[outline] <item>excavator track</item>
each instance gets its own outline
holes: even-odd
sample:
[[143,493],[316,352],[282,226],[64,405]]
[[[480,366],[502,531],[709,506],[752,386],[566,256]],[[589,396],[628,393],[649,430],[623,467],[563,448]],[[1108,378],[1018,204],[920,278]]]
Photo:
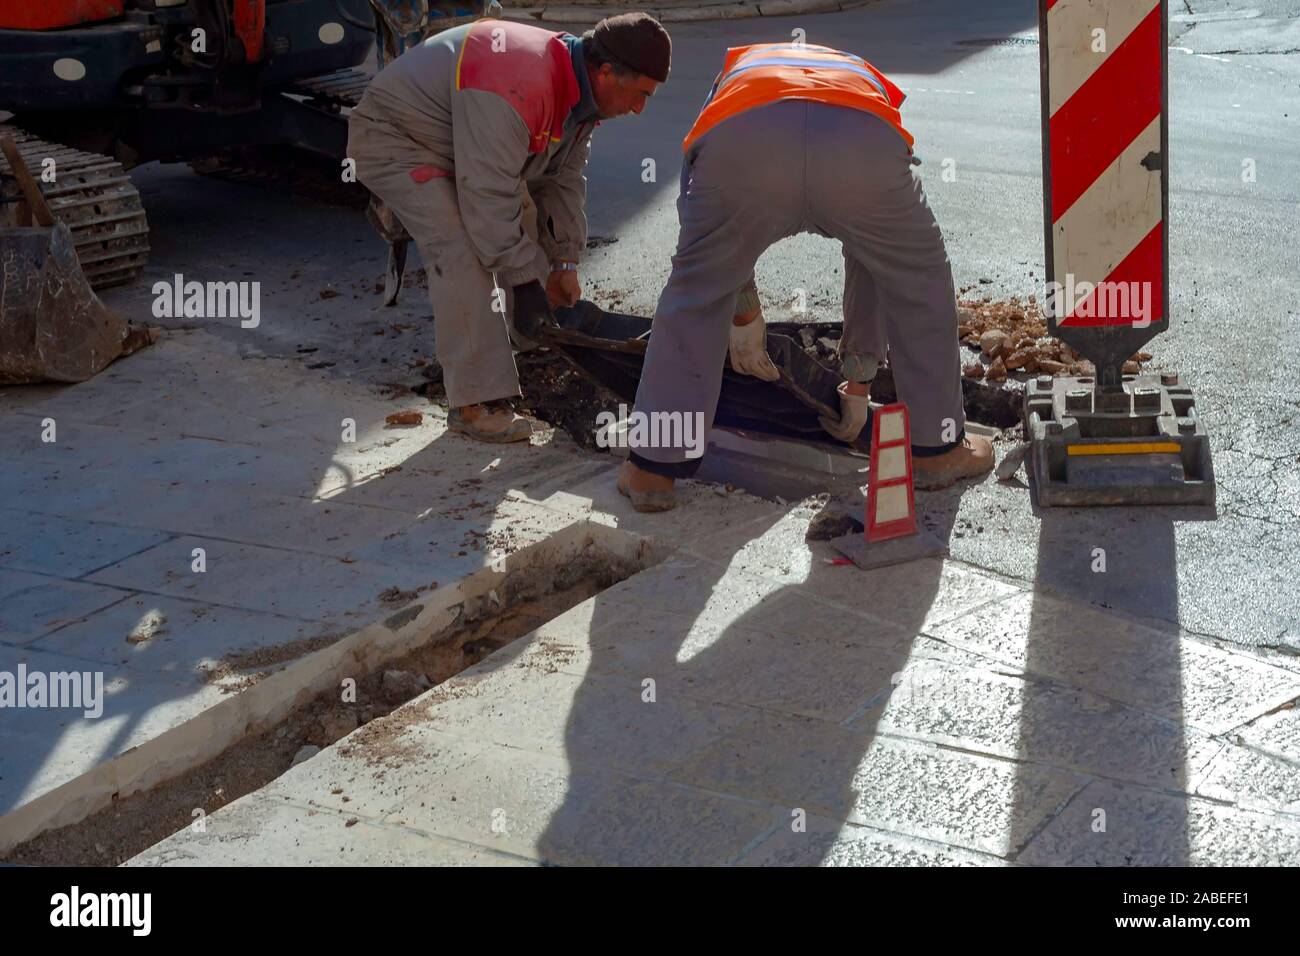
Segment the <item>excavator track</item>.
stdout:
[[[149,253],[149,228],[140,195],[121,164],[110,157],[46,141],[9,122],[0,122],[0,135],[12,138],[44,195],[54,215],[69,227],[83,273],[95,290],[131,281],[146,265]],[[4,158],[0,154],[0,196],[9,201],[21,195]],[[54,159],[55,182],[43,181],[48,159]]]
[[[369,194],[360,183],[346,183],[341,180],[336,163],[291,147],[261,146],[244,146],[232,148],[190,163],[191,168],[198,174],[226,181],[282,190],[327,203],[360,209],[367,205]],[[309,104],[325,112],[334,113],[357,104],[371,79],[370,75],[354,69],[344,70],[300,80],[278,94],[304,97]]]

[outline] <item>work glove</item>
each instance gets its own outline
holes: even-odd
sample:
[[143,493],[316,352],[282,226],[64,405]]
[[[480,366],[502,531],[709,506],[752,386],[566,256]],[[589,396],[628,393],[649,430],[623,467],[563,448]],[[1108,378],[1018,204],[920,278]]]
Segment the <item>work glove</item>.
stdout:
[[851,443],[857,439],[868,421],[870,406],[870,399],[868,395],[854,395],[846,392],[848,382],[842,382],[838,388],[840,407],[840,416],[838,421],[823,416],[819,416],[819,422],[823,429],[838,440]]
[[547,295],[540,281],[535,280],[524,284],[514,286],[512,290],[514,306],[513,324],[517,332],[528,339],[537,339],[543,328],[556,325],[548,303]]
[[757,318],[745,325],[731,325],[729,344],[730,365],[735,372],[752,376],[764,381],[778,381],[781,375],[768,354],[766,348],[766,325],[761,311]]

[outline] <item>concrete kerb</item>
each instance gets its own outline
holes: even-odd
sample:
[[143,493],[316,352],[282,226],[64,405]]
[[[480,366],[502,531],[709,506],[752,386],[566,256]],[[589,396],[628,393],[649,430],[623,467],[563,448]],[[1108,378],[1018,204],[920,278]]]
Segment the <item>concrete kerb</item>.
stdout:
[[512,583],[531,571],[568,565],[593,548],[605,559],[639,570],[659,562],[668,550],[651,540],[594,520],[578,520],[462,579],[433,591],[392,614],[296,661],[194,717],[129,750],[0,817],[0,855],[50,829],[76,824],[117,799],[155,786],[202,765],[241,740],[271,728],[324,691],[338,689],[345,677],[359,678],[433,640],[440,632],[453,633],[463,624],[510,605],[498,592],[511,593]]
[[646,12],[663,23],[692,22],[831,13],[877,4],[882,0],[736,0],[732,2],[661,7],[652,4],[633,4],[614,6],[609,4],[589,5],[561,4],[506,8],[507,18],[523,20],[530,19],[569,24],[593,24],[604,18],[632,11]]

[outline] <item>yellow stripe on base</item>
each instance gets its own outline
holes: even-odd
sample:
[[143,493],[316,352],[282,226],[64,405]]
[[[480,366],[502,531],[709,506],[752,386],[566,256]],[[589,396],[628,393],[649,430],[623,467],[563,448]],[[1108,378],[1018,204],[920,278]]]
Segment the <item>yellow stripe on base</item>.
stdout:
[[1121,443],[1071,444],[1067,446],[1067,454],[1071,456],[1078,455],[1143,454],[1181,453],[1181,445],[1174,442],[1150,442],[1148,443]]

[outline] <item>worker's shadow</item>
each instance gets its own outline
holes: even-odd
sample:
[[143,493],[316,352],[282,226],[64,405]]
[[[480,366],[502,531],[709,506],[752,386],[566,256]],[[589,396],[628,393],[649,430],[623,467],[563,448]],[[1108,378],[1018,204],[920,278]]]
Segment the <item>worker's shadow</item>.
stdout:
[[[869,572],[823,562],[828,547],[816,544],[805,579],[768,580],[766,593],[756,574],[764,563],[774,572],[791,562],[796,540],[786,532],[794,525],[801,547],[803,522],[787,518],[770,525],[760,522],[753,540],[701,559],[682,554],[597,597],[589,633],[591,661],[573,699],[566,729],[568,793],[536,845],[541,859],[558,864],[813,864],[841,856],[842,840],[875,832],[845,827],[845,821],[881,825],[917,834],[966,816],[968,793],[941,785],[925,750],[876,736],[891,695],[906,691],[928,613],[943,614],[942,560],[931,558]],[[951,531],[960,493],[924,518],[945,542]],[[1024,839],[1024,815],[1011,807],[1008,845]],[[926,819],[903,785],[924,793]]]

